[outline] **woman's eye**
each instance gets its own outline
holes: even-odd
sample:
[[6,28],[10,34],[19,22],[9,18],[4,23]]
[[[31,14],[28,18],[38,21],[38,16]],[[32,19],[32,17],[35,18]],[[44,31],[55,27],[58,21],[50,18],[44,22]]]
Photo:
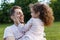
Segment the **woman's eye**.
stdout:
[[18,14],[21,14],[19,11]]

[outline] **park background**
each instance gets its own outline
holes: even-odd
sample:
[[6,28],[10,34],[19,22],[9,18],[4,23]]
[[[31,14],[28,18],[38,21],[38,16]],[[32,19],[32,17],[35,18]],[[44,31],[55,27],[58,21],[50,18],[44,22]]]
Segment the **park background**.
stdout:
[[[0,9],[0,40],[3,40],[3,36],[4,30],[7,26],[9,26],[13,24],[12,19],[11,21],[9,14],[11,13],[9,12],[11,7],[17,5],[22,7],[22,10],[25,16],[25,22],[27,22],[30,18],[31,16],[30,15],[29,4],[31,3],[35,3],[39,1],[37,0],[14,0],[14,2],[12,2],[9,0],[1,0]],[[53,26],[47,27],[45,27],[46,36],[47,40],[60,40],[60,0],[51,0],[51,2],[50,6],[52,7],[54,14],[55,19],[53,24],[51,25]]]

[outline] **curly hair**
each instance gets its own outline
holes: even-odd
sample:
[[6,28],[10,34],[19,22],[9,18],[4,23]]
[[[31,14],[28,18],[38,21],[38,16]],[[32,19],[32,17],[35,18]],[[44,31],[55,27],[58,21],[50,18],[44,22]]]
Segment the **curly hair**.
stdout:
[[37,3],[33,4],[30,4],[30,8],[32,8],[36,14],[38,11],[40,14],[39,18],[43,21],[44,25],[47,26],[51,25],[53,23],[54,19],[52,8],[48,5],[44,4]]

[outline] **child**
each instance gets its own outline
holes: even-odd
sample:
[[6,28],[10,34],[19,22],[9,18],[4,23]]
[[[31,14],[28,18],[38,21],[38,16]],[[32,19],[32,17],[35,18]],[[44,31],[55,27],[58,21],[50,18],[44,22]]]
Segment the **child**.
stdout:
[[[44,38],[45,33],[44,32],[44,26],[48,26],[52,24],[54,20],[53,12],[51,8],[47,5],[38,3],[30,5],[31,14],[32,18],[27,22],[28,23],[24,25],[26,26],[22,27],[21,32],[25,33],[25,35],[21,38],[18,40],[46,40],[46,38]],[[19,25],[21,25],[20,23]]]

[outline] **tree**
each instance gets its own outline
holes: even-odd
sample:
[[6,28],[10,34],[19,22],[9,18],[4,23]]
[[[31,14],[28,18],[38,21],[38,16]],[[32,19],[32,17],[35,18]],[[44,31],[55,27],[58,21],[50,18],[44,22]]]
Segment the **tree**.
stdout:
[[[12,22],[9,15],[9,11],[11,7],[17,5],[17,6],[21,6],[22,8],[22,10],[25,16],[25,22],[27,22],[30,18],[31,16],[30,15],[29,4],[31,3],[35,3],[39,0],[15,0],[15,2],[13,3],[9,3],[5,0],[4,0],[2,4],[1,3],[1,8],[0,9],[3,9],[1,10],[0,11],[0,22],[2,23],[6,22],[4,23]],[[50,5],[52,8],[54,12],[55,20],[56,21],[60,21],[60,0],[51,0],[51,4]]]
[[0,14],[0,22],[2,23],[6,23],[10,22],[10,18],[9,13],[10,8],[13,6],[13,3],[10,4],[5,1],[7,0],[3,0],[3,3],[1,5],[2,10],[0,10],[1,11]]
[[51,6],[54,12],[55,21],[60,21],[60,0],[52,0]]
[[3,0],[3,3],[1,5],[2,10],[0,10],[1,11],[0,14],[1,15],[0,18],[0,22],[2,23],[6,23],[11,22],[9,14],[9,11],[11,7],[16,5],[21,6],[25,16],[25,22],[31,17],[27,17],[30,16],[29,5],[30,3],[34,3],[38,1],[36,0],[15,0],[15,2],[13,3],[9,3],[5,0]]

